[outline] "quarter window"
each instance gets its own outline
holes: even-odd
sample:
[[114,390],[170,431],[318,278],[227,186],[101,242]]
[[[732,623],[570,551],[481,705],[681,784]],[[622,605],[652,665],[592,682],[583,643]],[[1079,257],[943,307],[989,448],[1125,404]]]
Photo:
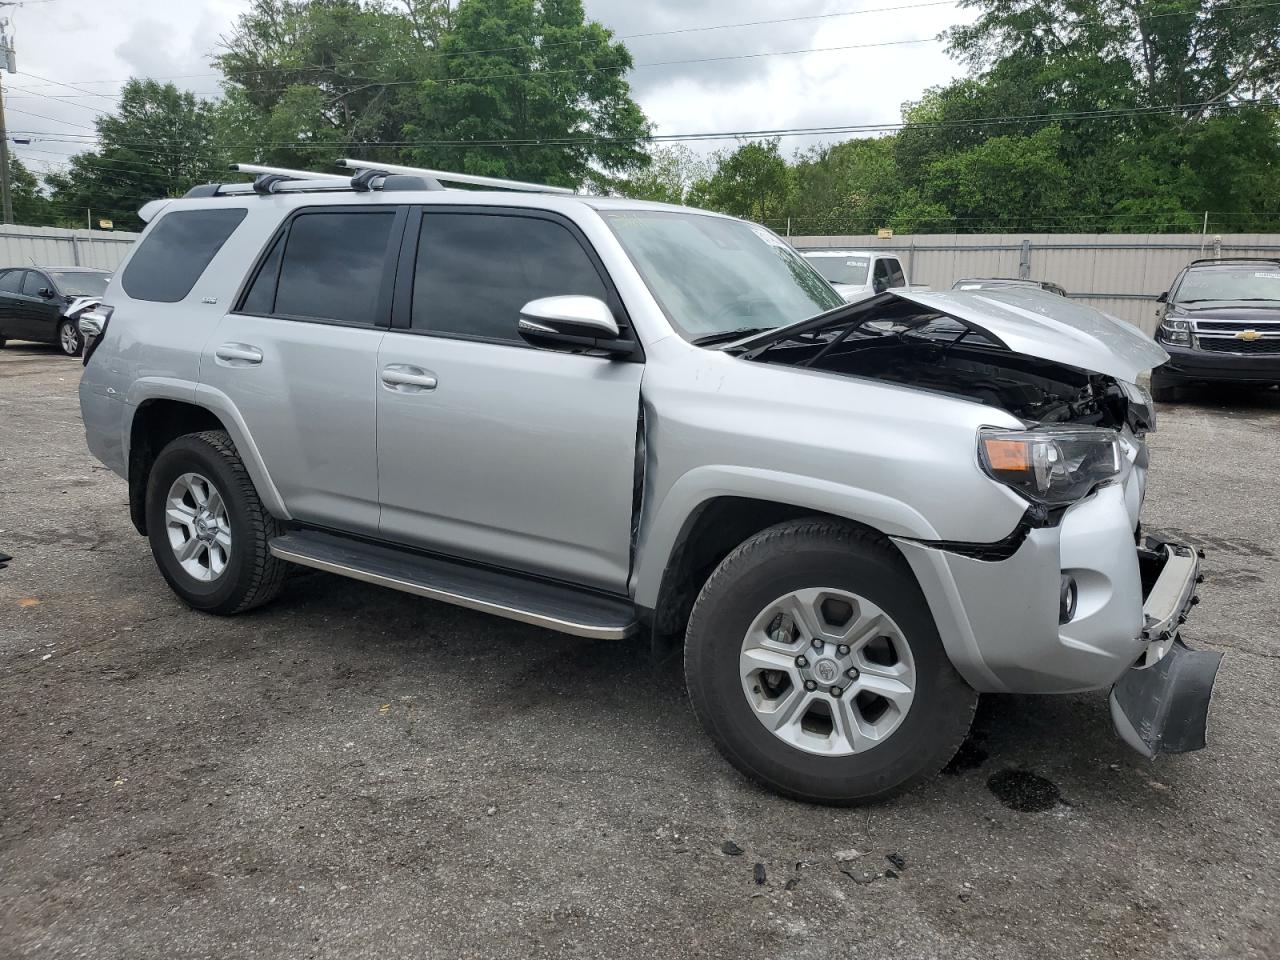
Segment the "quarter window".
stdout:
[[423,213],[414,278],[411,318],[411,328],[449,335],[519,343],[523,343],[516,330],[520,310],[529,300],[558,295],[586,295],[608,301],[608,290],[583,246],[565,226],[549,220],[523,216],[463,213]]
[[211,261],[246,215],[245,208],[219,208],[199,210],[180,210],[166,214],[145,237],[129,261],[121,278],[123,289],[132,299],[161,302],[178,302],[186,297]]
[[[284,248],[272,313],[283,316],[328,320],[359,325],[374,325],[383,321],[378,315],[380,296],[389,256],[394,254],[389,249],[395,212],[351,212],[304,213],[293,219]],[[246,299],[245,310],[249,310],[249,301],[262,302],[267,294],[259,294],[256,283]],[[270,273],[270,255],[259,276],[259,280]]]

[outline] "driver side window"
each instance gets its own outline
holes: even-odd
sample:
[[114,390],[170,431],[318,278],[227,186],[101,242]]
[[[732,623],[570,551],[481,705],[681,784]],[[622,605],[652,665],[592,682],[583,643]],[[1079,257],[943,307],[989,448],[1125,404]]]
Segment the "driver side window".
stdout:
[[32,297],[39,297],[42,290],[52,290],[52,287],[47,277],[42,274],[35,271],[27,271],[22,290],[24,295]]

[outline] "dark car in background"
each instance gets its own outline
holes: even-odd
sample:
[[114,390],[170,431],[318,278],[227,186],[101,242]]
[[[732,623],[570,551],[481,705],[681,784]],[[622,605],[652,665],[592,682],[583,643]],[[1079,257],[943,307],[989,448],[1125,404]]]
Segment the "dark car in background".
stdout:
[[1151,373],[1153,398],[1166,402],[1176,399],[1179,386],[1222,382],[1265,386],[1280,384],[1280,259],[1240,259],[1195,260],[1180,272],[1168,292],[1160,295],[1160,322],[1154,336],[1171,358]]
[[996,289],[1013,287],[1037,289],[1063,297],[1068,297],[1066,290],[1061,286],[1051,281],[1014,278],[965,278],[956,281],[953,285],[952,290],[969,290]]
[[111,275],[109,271],[83,267],[31,267],[0,268],[0,348],[9,340],[22,340],[56,344],[67,356],[79,356],[83,341],[76,322],[79,314],[99,301],[105,291]]

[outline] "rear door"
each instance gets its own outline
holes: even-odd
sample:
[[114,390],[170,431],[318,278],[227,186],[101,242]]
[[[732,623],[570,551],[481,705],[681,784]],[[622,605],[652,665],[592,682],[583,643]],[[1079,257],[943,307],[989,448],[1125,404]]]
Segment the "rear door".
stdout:
[[356,533],[375,534],[379,525],[375,409],[377,351],[389,322],[394,271],[406,212],[403,207],[379,204],[366,206],[328,206],[298,209],[285,221],[264,252],[251,282],[205,346],[200,381],[225,393],[237,407],[290,514],[297,520]]
[[[642,363],[585,354],[534,349],[516,333],[520,307],[539,297],[574,294],[599,297],[609,303],[621,328],[627,325],[621,303],[584,236],[568,221],[544,212],[493,208],[432,206],[415,212],[408,225],[397,292],[395,321],[379,352],[378,440],[382,538],[622,593],[628,575]],[[404,373],[419,381],[404,384]]]
[[0,273],[0,337],[15,339],[25,338],[23,333],[24,325],[20,315],[23,307],[22,295],[21,293],[26,271],[22,269],[11,269]]

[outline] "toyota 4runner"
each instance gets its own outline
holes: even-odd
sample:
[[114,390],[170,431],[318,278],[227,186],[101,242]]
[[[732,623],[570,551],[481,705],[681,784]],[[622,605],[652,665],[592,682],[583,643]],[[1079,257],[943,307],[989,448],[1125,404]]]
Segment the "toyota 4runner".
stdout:
[[[966,738],[979,692],[1063,693],[1106,688],[1120,736],[1147,755],[1201,748],[1219,654],[1190,651],[1178,637],[1200,578],[1196,551],[1139,533],[1153,406],[1137,379],[1166,353],[1137,330],[1085,307],[1016,288],[928,293],[898,289],[849,305],[785,242],[763,227],[707,212],[502,181],[345,161],[354,177],[248,167],[254,184],[212,185],[143,208],[150,223],[97,309],[80,320],[87,342],[80,396],[90,450],[128,481],[131,516],[171,588],[193,609],[233,615],[272,600],[295,563],[605,642],[645,630],[658,643],[682,639],[688,691],[700,722],[732,765],[776,791],[811,802],[877,801],[937,772]],[[492,189],[445,189],[443,181]]]

